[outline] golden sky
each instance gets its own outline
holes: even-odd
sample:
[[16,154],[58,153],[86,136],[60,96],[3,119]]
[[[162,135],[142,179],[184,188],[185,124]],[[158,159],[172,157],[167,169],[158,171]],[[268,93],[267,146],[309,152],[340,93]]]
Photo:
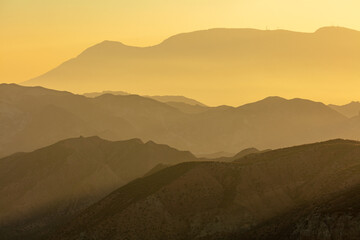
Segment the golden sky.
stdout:
[[0,0],[0,82],[21,82],[37,76],[55,67],[66,60],[75,56],[88,47],[104,40],[117,40],[129,45],[144,46],[156,44],[168,37],[181,32],[220,27],[234,28],[283,29],[311,32],[322,26],[336,25],[360,30],[360,0],[207,0],[71,0]]

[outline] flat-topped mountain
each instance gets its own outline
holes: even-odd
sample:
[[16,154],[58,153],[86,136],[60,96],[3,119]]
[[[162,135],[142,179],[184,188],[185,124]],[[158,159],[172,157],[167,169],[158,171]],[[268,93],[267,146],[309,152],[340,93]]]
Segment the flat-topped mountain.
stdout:
[[[302,206],[316,202],[360,185],[360,143],[355,141],[337,140],[299,146],[248,155],[232,163],[208,162],[200,162],[184,163],[161,170],[152,175],[136,180],[117,190],[102,200],[87,209],[82,213],[57,231],[51,239],[80,239],[160,239],[225,239],[235,233],[238,239],[275,217],[282,216],[297,209]],[[348,217],[337,219],[339,224],[346,224]],[[325,238],[309,238],[313,239],[327,239]]]
[[182,162],[198,160],[189,152],[179,151],[166,145],[160,145],[153,142],[143,143],[140,139],[112,142],[95,137],[81,138],[68,139],[29,153],[19,153],[0,159],[0,230],[0,236],[8,236],[4,239],[21,239],[34,237],[45,234],[52,227],[73,216],[85,208],[99,200],[117,188],[138,177],[142,176],[159,164],[176,164]]
[[[333,99],[333,91],[347,92],[347,96],[338,96],[356,98],[357,94],[351,87],[358,82],[360,58],[360,32],[348,29],[335,27],[327,27],[312,33],[303,33],[280,30],[230,29],[212,29],[176,35],[155,46],[149,47],[133,47],[112,41],[105,41],[87,49],[78,56],[68,61],[40,76],[25,82],[24,84],[34,86],[41,86],[76,92],[98,91],[100,84],[102,89],[122,89],[128,92],[134,92],[152,95],[172,94],[176,95],[186,93],[191,96],[195,96],[209,104],[219,104],[225,102],[218,99],[224,98],[226,92],[227,103],[246,102],[271,94],[291,96],[305,96],[309,98],[324,98]],[[260,87],[265,90],[261,91],[253,91]]]
[[286,99],[278,97],[270,97],[260,101],[238,107],[220,106],[221,107],[181,106],[171,103],[165,103],[146,97],[135,95],[118,95],[106,94],[93,98],[37,87],[24,87],[16,85],[1,84],[0,89],[0,152],[1,157],[21,151],[31,151],[64,139],[81,136],[92,136],[96,135],[109,140],[123,140],[133,138],[138,138],[146,142],[150,140],[172,146],[182,150],[189,150],[196,154],[204,154],[218,152],[236,153],[243,149],[254,147],[258,149],[271,149],[336,138],[358,139],[360,132],[360,120],[356,118],[348,118],[328,106],[321,103],[302,99]]

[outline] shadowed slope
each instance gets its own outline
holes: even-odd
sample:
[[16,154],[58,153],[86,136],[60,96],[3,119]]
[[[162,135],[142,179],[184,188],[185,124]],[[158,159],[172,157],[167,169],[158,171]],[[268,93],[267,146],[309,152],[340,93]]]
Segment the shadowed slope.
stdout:
[[297,207],[333,193],[339,192],[360,184],[360,158],[360,143],[354,141],[335,140],[326,142],[300,146],[250,155],[232,163],[219,163],[213,162],[180,164],[160,171],[152,175],[135,181],[119,189],[101,201],[89,208],[54,235],[52,239],[106,239],[219,239],[232,233],[245,233],[263,222],[292,210]]
[[9,229],[11,236],[20,238],[25,236],[29,238],[37,234],[45,234],[53,225],[65,220],[98,200],[120,186],[138,177],[142,176],[159,163],[168,164],[175,164],[181,162],[198,160],[189,152],[182,152],[165,145],[159,145],[152,142],[143,143],[138,139],[116,142],[109,142],[96,137],[68,139],[30,153],[21,153],[0,159],[0,204],[2,210],[0,214],[1,229]]
[[330,196],[322,200],[313,202],[312,203],[295,209],[285,214],[272,219],[246,233],[233,234],[232,236],[223,237],[224,240],[234,240],[240,238],[246,240],[301,240],[305,239],[318,240],[330,239],[343,240],[356,240],[360,238],[360,186],[356,186],[352,188]]

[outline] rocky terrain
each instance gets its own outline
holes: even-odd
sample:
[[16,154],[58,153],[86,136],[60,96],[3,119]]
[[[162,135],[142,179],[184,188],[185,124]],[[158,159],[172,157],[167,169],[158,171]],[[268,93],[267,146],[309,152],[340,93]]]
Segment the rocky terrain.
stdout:
[[[115,191],[107,197],[87,209],[77,217],[54,233],[51,239],[85,239],[226,239],[226,237],[237,236],[233,239],[242,239],[249,235],[250,231],[258,228],[277,217],[294,212],[334,194],[340,193],[340,197],[322,205],[324,210],[320,207],[309,211],[304,210],[305,214],[292,218],[280,218],[280,221],[293,230],[287,239],[352,239],[343,234],[342,237],[336,238],[337,230],[343,226],[356,232],[346,232],[352,236],[358,236],[355,225],[347,225],[356,223],[357,214],[351,215],[356,209],[347,209],[355,199],[349,198],[341,193],[352,189],[360,184],[360,143],[355,141],[334,140],[326,142],[317,143],[247,155],[232,163],[209,162],[185,163],[170,167],[143,178],[138,179]],[[335,212],[337,208],[350,211],[344,215]],[[279,231],[281,238],[287,232]],[[349,203],[343,203],[342,199],[348,199]],[[328,227],[322,222],[329,220]],[[283,226],[273,225],[277,229]],[[296,224],[292,225],[292,219]],[[256,230],[255,233],[262,233]]]
[[115,142],[106,141],[96,137],[81,138],[81,137],[62,141],[50,146],[28,153],[19,153],[0,159],[0,239],[37,239],[48,232],[55,226],[74,216],[80,211],[104,197],[112,191],[134,179],[142,176],[159,164],[174,164],[186,161],[198,161],[191,153],[179,151],[166,145],[161,145],[150,142],[144,143],[138,139]]

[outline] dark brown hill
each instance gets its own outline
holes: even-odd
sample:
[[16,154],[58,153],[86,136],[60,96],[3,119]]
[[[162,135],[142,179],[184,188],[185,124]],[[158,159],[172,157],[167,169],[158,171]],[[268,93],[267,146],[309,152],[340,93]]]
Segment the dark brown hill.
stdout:
[[360,185],[360,143],[354,141],[335,140],[331,141],[282,149],[249,155],[234,163],[205,162],[199,163],[186,163],[167,168],[145,178],[138,179],[115,191],[107,197],[89,208],[57,232],[52,239],[109,239],[222,239],[232,233],[245,234],[250,230],[269,220],[282,215],[299,207],[313,202],[332,194],[336,194],[356,186]]
[[115,189],[136,178],[142,176],[158,164],[174,164],[182,162],[198,160],[189,152],[179,151],[166,145],[161,145],[150,142],[144,143],[137,139],[114,142],[103,140],[97,137],[82,138],[82,137],[62,141],[50,146],[28,153],[19,153],[0,159],[0,219],[0,229],[9,233],[6,239],[21,239],[34,237],[45,234],[53,226],[71,217],[108,194]]

